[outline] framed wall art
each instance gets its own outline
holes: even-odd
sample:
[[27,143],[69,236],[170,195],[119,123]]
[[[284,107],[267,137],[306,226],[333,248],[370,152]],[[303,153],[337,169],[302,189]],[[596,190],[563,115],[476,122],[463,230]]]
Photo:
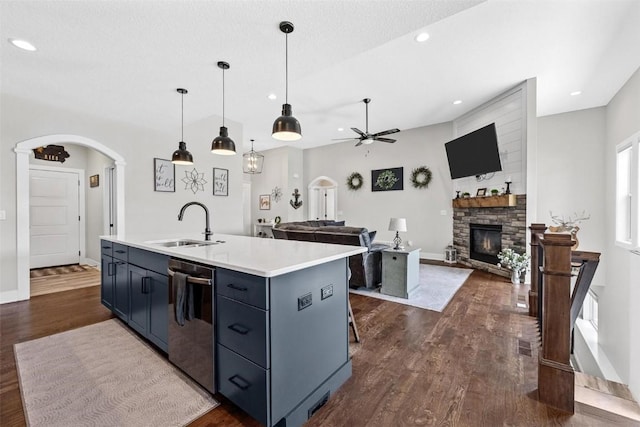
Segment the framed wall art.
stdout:
[[228,196],[228,177],[229,173],[228,169],[217,168],[213,168],[213,196]]
[[270,194],[266,194],[264,195],[260,195],[259,198],[259,209],[262,210],[270,210],[271,199],[271,195]]
[[403,190],[403,167],[399,167],[395,168],[390,168],[371,171],[371,175],[372,191],[386,191]]
[[169,160],[154,158],[154,191],[161,192],[175,192],[175,165]]
[[97,174],[95,175],[91,175],[89,178],[90,187],[98,187],[99,185],[99,175]]

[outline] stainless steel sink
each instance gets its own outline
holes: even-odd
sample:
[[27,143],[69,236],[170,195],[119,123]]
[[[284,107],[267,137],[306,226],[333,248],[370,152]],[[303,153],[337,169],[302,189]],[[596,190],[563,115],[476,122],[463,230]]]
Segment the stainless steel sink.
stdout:
[[165,247],[196,247],[214,245],[221,243],[221,241],[202,241],[186,239],[178,239],[176,240],[154,241],[145,242],[147,243]]

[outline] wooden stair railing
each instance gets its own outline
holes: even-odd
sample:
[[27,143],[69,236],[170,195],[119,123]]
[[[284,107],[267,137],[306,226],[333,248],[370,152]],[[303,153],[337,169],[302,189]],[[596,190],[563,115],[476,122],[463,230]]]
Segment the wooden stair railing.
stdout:
[[[574,243],[570,234],[560,233],[545,233],[546,227],[542,224],[532,224],[530,228],[531,232],[531,241],[532,269],[529,314],[538,318],[541,335],[542,348],[539,354],[538,369],[538,393],[540,401],[570,413],[574,413],[574,398],[575,394],[574,371],[570,363],[572,331],[599,263],[600,253],[570,250]],[[575,268],[578,269],[575,285],[571,291],[571,279]]]
[[573,328],[583,305],[585,297],[588,293],[594,275],[599,263],[600,253],[594,252],[576,251],[572,251],[571,261],[574,266],[578,265],[579,270],[571,298],[571,311],[570,322],[571,328]]
[[539,315],[541,320],[540,325],[542,344],[538,362],[538,397],[541,402],[567,412],[574,413],[574,395],[575,391],[574,370],[570,363],[571,319],[570,315],[571,301],[571,249],[573,242],[570,234],[552,233],[546,233],[538,236],[538,242],[542,250],[543,259],[542,266],[539,270],[542,277],[542,284],[538,296],[542,303]]

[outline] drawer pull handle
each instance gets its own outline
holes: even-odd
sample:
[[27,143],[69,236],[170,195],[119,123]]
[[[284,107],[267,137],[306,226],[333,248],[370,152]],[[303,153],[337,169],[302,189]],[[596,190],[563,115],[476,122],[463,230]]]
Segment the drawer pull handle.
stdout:
[[238,323],[234,323],[234,324],[228,326],[228,330],[229,329],[239,334],[243,335],[247,335],[250,331],[251,329],[243,325]]
[[149,292],[149,283],[151,279],[151,277],[147,276],[143,277],[142,276],[141,285],[141,293],[144,294],[148,294]]
[[111,249],[111,246],[102,246],[102,249]]
[[116,264],[112,262],[110,262],[107,264],[108,270],[107,272],[108,276],[112,276],[116,274],[115,273],[114,268]]
[[126,253],[126,251],[124,250],[115,250],[116,253]]
[[231,377],[228,380],[242,390],[247,390],[251,385],[250,383],[240,376],[239,375],[235,375]]
[[239,286],[232,284],[228,284],[227,287],[238,291],[245,292],[248,290],[246,287]]

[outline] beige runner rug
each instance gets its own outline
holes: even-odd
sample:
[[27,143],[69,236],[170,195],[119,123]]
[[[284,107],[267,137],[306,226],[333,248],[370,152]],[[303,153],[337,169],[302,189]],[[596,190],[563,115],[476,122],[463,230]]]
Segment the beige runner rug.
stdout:
[[183,426],[219,405],[214,399],[117,320],[113,319],[96,324],[15,345],[16,362],[27,423],[32,426]]

